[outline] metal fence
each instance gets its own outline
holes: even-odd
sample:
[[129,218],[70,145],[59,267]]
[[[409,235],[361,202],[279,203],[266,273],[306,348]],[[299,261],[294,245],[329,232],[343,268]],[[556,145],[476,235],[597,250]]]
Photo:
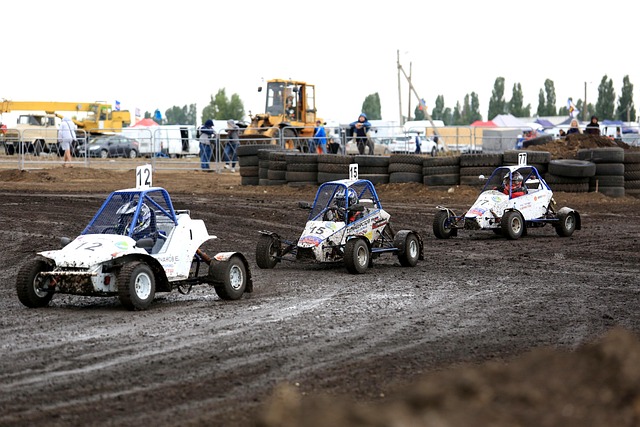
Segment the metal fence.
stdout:
[[[76,130],[77,142],[73,148],[71,165],[128,170],[142,164],[151,163],[156,170],[196,170],[202,168],[201,145],[196,136],[196,127],[175,125],[145,128],[103,129],[100,135],[90,135],[82,130]],[[436,140],[439,148],[438,155],[445,153],[501,152],[515,147],[523,131],[516,128],[440,127],[413,129],[407,130],[397,126],[374,126],[368,135],[373,151],[366,149],[363,154],[388,155],[397,152],[394,148],[399,140],[407,141],[407,135],[419,134],[431,140]],[[38,130],[7,129],[6,133],[0,135],[0,168],[37,169],[61,165],[63,153],[59,149],[56,129],[49,129],[46,134]],[[303,134],[302,128],[265,129],[265,134],[276,134],[269,142],[283,148],[306,152],[317,152],[317,141],[312,137],[296,136]],[[361,152],[348,125],[340,125],[326,128],[328,147],[326,152],[337,154],[357,154]],[[211,170],[221,172],[225,163],[237,160],[237,152],[228,145],[226,133],[229,129],[217,129],[217,135],[211,142],[212,154],[209,162]],[[241,134],[244,129],[239,129],[241,133],[240,145],[264,143],[265,139]],[[305,135],[313,135],[313,128],[306,129]]]

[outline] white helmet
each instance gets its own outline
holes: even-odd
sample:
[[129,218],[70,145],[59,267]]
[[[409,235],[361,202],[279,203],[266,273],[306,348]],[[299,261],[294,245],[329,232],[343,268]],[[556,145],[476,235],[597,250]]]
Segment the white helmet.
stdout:
[[351,206],[358,203],[358,198],[356,192],[352,187],[347,190],[348,198],[348,205],[345,195],[345,191],[341,190],[336,193],[335,198],[336,204],[343,208],[347,208],[347,206]]
[[[117,211],[120,216],[120,224],[126,224],[125,232],[130,235],[131,231],[131,223],[137,207],[137,202],[131,201],[121,206]],[[151,225],[151,212],[148,206],[144,202],[141,206],[137,221],[134,227],[132,234],[138,234],[146,230]]]

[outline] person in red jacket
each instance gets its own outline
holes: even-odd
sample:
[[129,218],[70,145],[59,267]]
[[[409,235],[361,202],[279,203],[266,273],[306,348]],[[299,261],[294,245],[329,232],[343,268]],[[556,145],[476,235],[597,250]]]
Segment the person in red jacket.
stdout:
[[511,191],[511,198],[519,197],[526,194],[526,190],[523,184],[523,178],[521,174],[517,171],[512,173],[510,178],[510,173],[504,174],[502,185],[495,189],[502,192],[506,195],[509,195]]

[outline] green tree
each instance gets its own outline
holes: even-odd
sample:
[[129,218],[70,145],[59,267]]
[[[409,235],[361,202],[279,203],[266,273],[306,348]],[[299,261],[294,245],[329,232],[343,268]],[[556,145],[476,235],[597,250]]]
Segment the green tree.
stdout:
[[544,84],[546,96],[545,112],[544,116],[556,116],[556,97],[554,83],[551,79],[546,79]]
[[443,118],[445,107],[444,99],[443,95],[438,95],[435,102],[435,106],[431,111],[431,115],[434,120],[443,120]]
[[462,109],[459,102],[457,102],[452,114],[452,119],[451,124],[456,125],[462,125],[461,115],[461,111]]
[[479,110],[479,99],[478,95],[474,91],[469,95],[465,96],[463,111],[463,115],[462,119],[463,123],[468,125],[472,123],[477,120],[482,120],[482,116]]
[[530,117],[531,113],[531,106],[529,103],[525,108],[523,105],[524,100],[522,88],[520,83],[516,83],[518,84],[514,84],[512,91],[512,96],[511,100],[507,104],[507,111],[511,114],[516,117]]
[[196,125],[197,115],[196,104],[191,104],[188,106],[186,105],[182,107],[174,106],[169,109],[165,111],[165,123],[169,125]]
[[595,114],[599,119],[600,121],[605,120],[610,120],[614,118],[615,100],[615,93],[612,80],[605,75],[602,79],[598,88],[598,99],[595,108]]
[[540,89],[539,93],[538,100],[537,116],[545,116],[547,111],[546,106],[546,102],[544,93],[543,89]]
[[506,112],[506,105],[504,95],[505,79],[502,77],[498,77],[495,81],[494,86],[491,97],[489,101],[488,118],[491,119],[497,116]]
[[441,119],[447,127],[448,126],[452,125],[454,122],[453,117],[453,113],[451,109],[452,108],[446,107],[448,108],[445,108],[441,118]]
[[226,94],[226,89],[224,88],[218,90],[214,98],[212,95],[210,102],[203,110],[201,119],[202,123],[208,119],[221,120],[226,120],[230,119],[237,120],[243,120],[245,113],[243,104],[238,94],[233,94],[230,100]]
[[414,114],[414,120],[425,120],[426,118],[425,114],[424,109],[422,109],[420,105],[419,105],[415,107]]
[[[594,105],[590,103],[585,106],[583,101],[582,99],[578,99],[578,100],[575,104],[577,109],[580,111],[579,116],[583,118],[584,119],[590,117],[595,114],[595,109]],[[586,107],[586,112],[585,110]]]
[[367,118],[370,120],[381,120],[381,106],[379,94],[376,91],[376,93],[368,95],[365,99],[362,105],[362,113],[366,114]]
[[623,85],[620,96],[618,100],[618,105],[616,111],[616,116],[617,120],[632,122],[636,122],[636,112],[633,100],[633,84],[630,83],[629,75],[625,75],[623,79]]

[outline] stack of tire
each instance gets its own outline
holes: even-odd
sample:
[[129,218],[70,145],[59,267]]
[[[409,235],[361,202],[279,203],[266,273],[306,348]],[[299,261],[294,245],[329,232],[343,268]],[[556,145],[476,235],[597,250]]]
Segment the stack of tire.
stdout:
[[576,158],[582,160],[590,161],[596,164],[595,176],[590,177],[589,184],[589,191],[596,191],[611,197],[623,197],[625,194],[624,171],[624,149],[620,147],[599,147],[601,148],[583,149],[578,150]]
[[640,197],[640,151],[635,151],[625,150],[624,155],[624,182],[625,194],[636,197]]
[[268,155],[268,162],[267,181],[264,183],[267,185],[285,185],[287,182],[286,178],[287,164],[286,159],[287,151],[283,150],[276,151],[270,151]]
[[503,165],[503,155],[495,153],[496,154],[461,154],[460,159],[460,167],[459,171],[460,175],[460,184],[476,187],[483,187],[486,181],[479,178],[481,175],[487,178],[492,174],[496,167]]
[[389,164],[388,168],[389,176],[389,183],[410,183],[412,182],[423,183],[423,164],[424,156],[413,154],[392,154],[389,158]]
[[548,171],[544,178],[553,191],[558,191],[580,193],[589,191],[589,182],[596,172],[596,164],[589,161],[572,159],[556,159],[550,161],[548,167]]
[[259,185],[259,168],[258,149],[265,148],[265,144],[253,144],[249,145],[241,145],[237,147],[238,163],[240,168],[241,184],[244,185]]
[[271,185],[268,174],[269,168],[269,160],[270,152],[274,151],[283,150],[280,146],[270,146],[270,147],[259,148],[257,155],[258,159],[258,165],[259,185]]
[[374,185],[381,184],[385,184],[389,183],[389,175],[388,171],[389,163],[389,157],[372,155],[354,155],[354,162],[358,164],[358,178],[370,180]]
[[503,153],[503,165],[517,165],[519,156],[522,152],[527,155],[527,164],[534,166],[543,177],[548,171],[548,166],[552,156],[550,152],[544,151],[513,150],[508,150]]
[[314,186],[317,184],[318,164],[318,155],[313,153],[294,153],[285,154],[286,168],[285,178],[288,186],[297,187],[310,185]]
[[354,162],[354,156],[350,155],[318,154],[317,157],[317,171],[318,169],[317,178],[317,182],[321,184],[327,182],[336,180],[349,178],[349,165]]
[[446,190],[454,185],[458,185],[460,181],[460,156],[445,156],[441,157],[427,157],[423,159],[423,184],[435,190]]

